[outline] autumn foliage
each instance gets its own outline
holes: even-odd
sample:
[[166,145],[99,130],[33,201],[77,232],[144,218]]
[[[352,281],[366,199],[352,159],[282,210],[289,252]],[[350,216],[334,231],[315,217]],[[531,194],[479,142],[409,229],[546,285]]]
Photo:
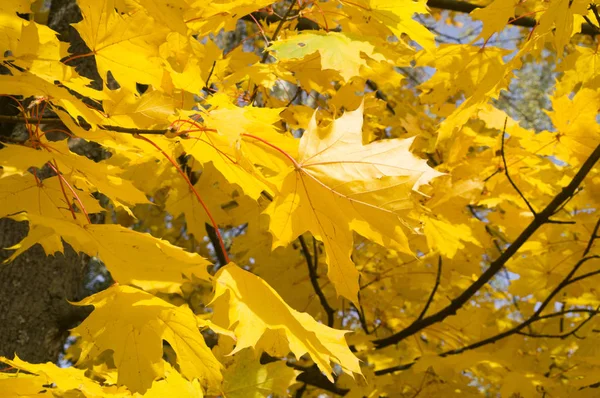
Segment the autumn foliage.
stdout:
[[[599,260],[600,152],[598,44],[600,13],[589,0],[500,0],[475,2],[469,23],[480,28],[469,41],[447,42],[437,27],[460,28],[466,14],[440,9],[442,2],[403,0],[212,0],[76,0],[84,19],[73,25],[89,51],[76,53],[39,19],[40,9],[27,0],[0,1],[0,94],[11,99],[17,115],[0,115],[0,122],[24,126],[25,135],[1,135],[0,216],[29,224],[28,236],[11,250],[10,262],[38,243],[48,256],[61,255],[66,246],[102,261],[115,283],[73,305],[94,307],[89,316],[73,329],[62,367],[0,357],[9,367],[0,372],[0,396],[113,397],[264,397],[268,396],[429,397],[592,397],[600,395],[600,323]],[[549,127],[527,128],[497,104],[511,88],[518,70],[540,62],[549,65],[556,78],[547,91]],[[74,64],[90,60],[103,82],[101,91]],[[497,39],[509,29],[521,35],[509,45]],[[100,155],[85,153],[86,144],[101,148]],[[243,38],[231,38],[242,28]]]

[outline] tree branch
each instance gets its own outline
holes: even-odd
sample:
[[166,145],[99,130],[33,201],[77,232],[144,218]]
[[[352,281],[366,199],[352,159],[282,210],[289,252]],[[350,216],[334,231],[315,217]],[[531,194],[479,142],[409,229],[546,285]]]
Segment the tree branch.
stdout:
[[333,327],[335,310],[330,306],[320,286],[319,286],[317,270],[318,258],[315,258],[314,265],[307,245],[305,241],[303,236],[299,236],[298,239],[301,245],[302,251],[305,258],[308,267],[310,280],[314,290],[317,295],[322,306],[327,315],[327,325],[330,327]]
[[523,200],[534,217],[537,216],[537,213],[528,200],[522,192],[518,187],[511,177],[509,173],[505,153],[505,143],[506,129],[508,118],[505,118],[504,127],[502,132],[501,141],[501,151],[500,149],[505,174],[509,182]]
[[[573,276],[583,264],[593,259],[600,259],[600,255],[581,258],[578,262],[563,280],[546,298],[540,306],[527,320],[512,328],[506,331],[461,348],[450,350],[440,354],[441,357],[460,354],[466,351],[482,347],[486,345],[495,343],[502,339],[515,334],[519,334],[531,337],[550,338],[565,338],[573,335],[595,316],[598,314],[599,306],[596,310],[582,309],[577,309],[562,311],[546,315],[540,315],[543,311],[557,294],[565,287],[579,280],[583,277],[573,278]],[[569,313],[588,313],[591,315],[571,331],[562,335],[550,335],[520,332],[521,330],[537,321],[565,315]],[[374,371],[376,376],[380,376],[411,368],[417,362],[419,358],[417,358],[412,362]],[[588,276],[600,273],[600,271],[595,271],[584,275]]]
[[[506,331],[461,348],[456,349],[444,352],[441,356],[455,355],[463,352],[481,347],[485,345],[491,344],[511,335],[518,333],[527,326],[540,319],[540,314],[552,300],[563,288],[572,283],[571,279],[580,267],[588,261],[600,258],[600,256],[591,256],[589,257],[585,257],[578,261],[571,271],[569,273],[561,282],[546,298],[535,312],[527,320],[516,326]],[[593,313],[590,317],[594,317]]]
[[227,254],[223,250],[220,244],[219,238],[214,227],[208,223],[205,223],[205,228],[210,241],[212,245],[218,260],[218,264],[216,264],[215,271],[224,266],[228,264],[227,258]]
[[[483,6],[464,1],[456,0],[428,0],[427,3],[428,7],[443,10],[465,13],[470,13],[474,10],[484,8]],[[520,27],[531,28],[535,27],[537,23],[535,19],[530,17],[526,17],[516,16],[516,17],[507,21],[507,24]],[[273,23],[283,20],[276,15],[265,13],[254,13],[252,14],[256,19],[265,20],[269,23]],[[582,25],[581,34],[594,36],[599,34],[599,29],[593,24],[587,23]],[[298,28],[300,30],[318,30],[319,26],[313,22],[312,24],[306,24],[302,29]],[[252,22],[252,19],[248,16],[241,18]]]
[[[435,8],[444,10],[453,11],[464,13],[469,13],[476,9],[485,8],[482,6],[463,1],[455,0],[428,0],[427,5],[431,8]],[[531,28],[535,27],[537,23],[534,18],[517,16],[506,23],[516,26]],[[588,24],[582,24],[581,34],[594,36],[599,34],[598,29],[596,26]]]
[[[10,123],[14,124],[25,123],[39,123],[41,124],[62,123],[61,119],[57,117],[44,117],[40,118],[16,116],[12,116],[0,115],[0,123]],[[121,133],[132,134],[157,135],[163,135],[173,131],[167,128],[163,129],[145,129],[127,128],[118,126],[102,125],[97,126],[103,130]]]
[[419,332],[429,326],[442,321],[449,316],[454,314],[466,303],[486,284],[499,272],[506,263],[537,230],[548,221],[558,207],[572,195],[600,158],[600,144],[588,158],[567,186],[562,189],[546,207],[543,211],[541,211],[519,236],[496,260],[491,263],[489,268],[461,294],[457,298],[453,299],[449,305],[434,314],[413,323],[406,328],[388,337],[376,340],[373,342],[378,349],[383,348],[396,343]]
[[[319,369],[316,365],[308,366],[300,366],[297,362],[288,360],[285,364],[289,367],[302,372],[296,379],[298,381],[310,386],[316,387],[334,394],[343,396],[349,392],[349,389],[339,388],[336,384],[331,382]],[[279,361],[282,359],[270,355],[264,352],[263,352],[260,358],[260,364],[266,364]]]

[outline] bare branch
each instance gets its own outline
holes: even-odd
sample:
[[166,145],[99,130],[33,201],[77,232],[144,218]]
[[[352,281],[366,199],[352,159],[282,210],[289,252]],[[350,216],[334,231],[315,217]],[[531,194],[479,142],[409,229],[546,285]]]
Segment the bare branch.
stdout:
[[[459,12],[464,13],[469,13],[476,9],[483,8],[482,6],[463,1],[455,0],[428,0],[427,5],[432,8]],[[516,26],[531,28],[536,27],[537,22],[534,18],[518,16],[506,22],[509,24]],[[581,34],[594,36],[599,34],[597,29],[594,25],[586,24],[582,24]]]
[[506,159],[505,154],[505,143],[506,129],[508,118],[505,118],[504,126],[501,137],[501,149],[500,151],[506,177],[512,186],[519,195],[523,200],[533,215],[537,217],[537,213],[520,189],[518,187],[511,177],[509,173]]
[[[440,354],[441,357],[460,354],[466,351],[482,347],[486,345],[495,343],[500,340],[515,334],[525,335],[530,337],[553,338],[565,338],[572,335],[576,336],[576,332],[579,330],[597,314],[600,307],[595,310],[587,309],[579,309],[565,310],[550,314],[544,315],[540,315],[557,294],[565,287],[583,278],[573,278],[574,274],[588,261],[595,259],[600,259],[600,256],[591,256],[580,259],[569,273],[561,282],[546,298],[539,307],[527,320],[512,328],[506,331],[461,348],[450,350]],[[571,331],[562,335],[550,335],[521,332],[524,328],[529,326],[533,323],[542,320],[565,315],[570,313],[588,313],[590,316]],[[416,358],[415,361],[405,364],[398,365],[388,368],[379,370],[375,372],[376,376],[384,375],[411,368],[420,358]],[[585,275],[600,274],[600,270]]]
[[388,337],[373,341],[377,348],[382,348],[399,342],[419,332],[429,326],[442,321],[449,316],[455,314],[466,303],[503,268],[506,263],[537,230],[548,221],[558,207],[572,195],[600,158],[600,144],[588,158],[567,186],[562,189],[546,207],[531,222],[519,236],[496,260],[492,262],[487,270],[461,294],[456,298],[452,300],[450,304],[437,312],[418,321],[413,323],[406,328]]
[[587,245],[584,251],[583,256],[584,258],[590,252],[596,239],[600,237],[598,234],[598,231],[600,227],[600,218],[599,218],[594,228]]
[[307,245],[303,236],[299,236],[298,239],[301,245],[302,251],[305,258],[308,267],[310,280],[314,290],[318,297],[320,301],[321,305],[326,313],[327,317],[327,325],[330,327],[333,327],[335,310],[330,306],[319,284],[318,279],[317,268],[318,258],[315,259],[314,266],[313,261]]

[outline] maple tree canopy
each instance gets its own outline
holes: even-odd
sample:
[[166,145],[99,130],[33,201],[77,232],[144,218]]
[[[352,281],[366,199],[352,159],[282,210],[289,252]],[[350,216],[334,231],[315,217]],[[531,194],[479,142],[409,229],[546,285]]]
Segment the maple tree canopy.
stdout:
[[[6,0],[0,1],[0,92],[16,113],[0,115],[0,124],[22,126],[22,133],[0,135],[0,215],[28,225],[28,235],[10,250],[9,264],[38,243],[48,256],[60,256],[67,246],[103,262],[113,285],[71,305],[90,307],[91,313],[73,330],[63,365],[29,363],[16,356],[0,358],[9,367],[0,372],[0,396],[109,397],[325,397],[597,397],[600,393],[600,289],[600,165],[599,9],[590,0],[429,0],[76,0],[84,19],[72,25],[88,48],[78,53],[44,23],[42,1]],[[547,102],[538,123],[527,122],[524,97],[537,78],[549,81],[539,95]],[[75,64],[88,60],[100,78],[101,91]],[[518,73],[542,65],[543,69],[524,78]],[[84,148],[101,148],[94,156]]]

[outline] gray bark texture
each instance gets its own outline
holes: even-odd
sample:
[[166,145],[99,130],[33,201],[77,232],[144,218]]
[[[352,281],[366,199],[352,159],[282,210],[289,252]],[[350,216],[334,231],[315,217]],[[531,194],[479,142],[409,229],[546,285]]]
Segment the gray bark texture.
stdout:
[[[69,301],[77,301],[84,297],[84,282],[86,275],[87,257],[76,254],[70,246],[65,245],[64,253],[58,253],[47,257],[41,245],[35,245],[10,263],[2,264],[12,252],[3,249],[15,245],[27,235],[29,224],[5,218],[0,220],[0,355],[12,358],[15,354],[26,361],[37,363],[57,361],[64,345],[70,329],[85,317],[86,309],[69,304]],[[75,0],[52,0],[48,25],[59,33],[60,40],[71,42],[71,52],[83,53],[87,48],[70,24],[81,20],[81,14]],[[102,88],[102,82],[97,73],[93,56],[76,60],[78,73],[94,80],[96,88]],[[0,114],[6,115],[17,114],[18,110],[13,101],[3,96],[0,100]],[[0,124],[0,135],[6,137],[13,135],[13,126]],[[5,68],[0,73],[8,73]]]
[[[82,316],[82,308],[71,305],[68,301],[76,301],[81,298],[85,269],[85,261],[66,244],[65,254],[59,253],[47,257],[42,247],[38,244],[31,248],[11,262],[0,265],[0,355],[11,358],[16,354],[21,358],[30,362],[39,363],[50,361],[56,362],[71,328]],[[26,236],[28,229],[27,223],[4,218],[0,222],[0,247],[5,248],[13,246]],[[10,257],[11,251],[4,250],[0,252],[0,263]]]

